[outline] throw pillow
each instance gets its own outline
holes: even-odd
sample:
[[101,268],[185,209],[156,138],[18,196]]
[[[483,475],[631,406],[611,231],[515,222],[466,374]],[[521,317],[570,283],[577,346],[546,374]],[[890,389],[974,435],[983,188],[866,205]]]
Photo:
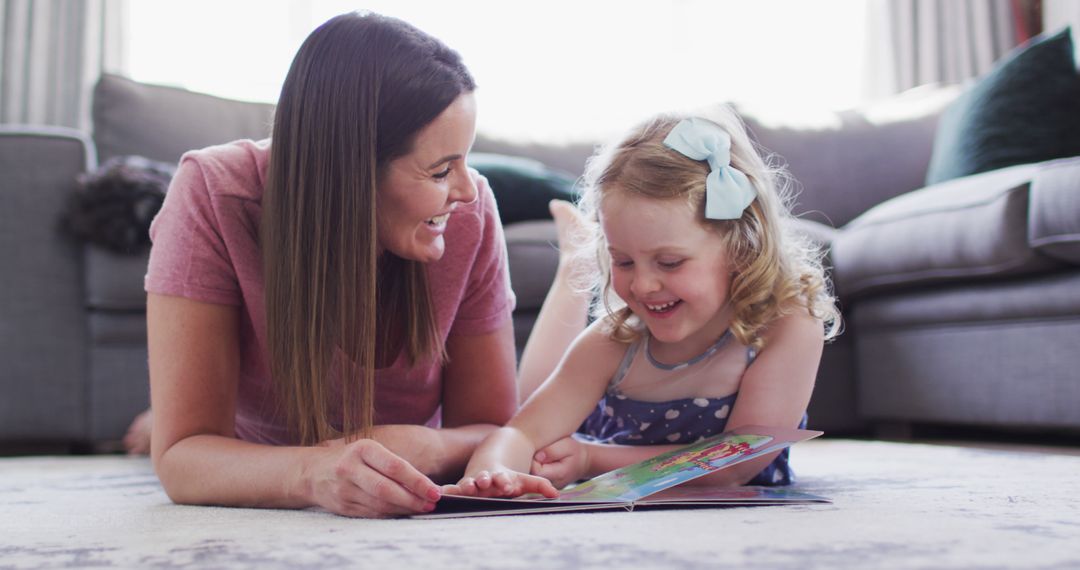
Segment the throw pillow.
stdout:
[[136,254],[145,252],[150,245],[149,226],[160,208],[176,168],[174,164],[154,161],[138,155],[112,157],[97,169],[78,178],[79,190],[72,194],[62,217],[62,227],[75,238],[119,254]]
[[521,157],[487,153],[469,153],[468,165],[475,168],[488,179],[498,206],[501,220],[504,225],[526,220],[551,219],[547,203],[553,199],[574,200],[574,180],[570,175],[548,167],[539,161]]
[[1015,165],[1080,155],[1080,77],[1076,69],[1070,29],[1066,28],[1055,34],[1036,38],[1011,53],[948,107],[942,117],[935,138],[932,157],[926,180],[927,185],[969,175]]

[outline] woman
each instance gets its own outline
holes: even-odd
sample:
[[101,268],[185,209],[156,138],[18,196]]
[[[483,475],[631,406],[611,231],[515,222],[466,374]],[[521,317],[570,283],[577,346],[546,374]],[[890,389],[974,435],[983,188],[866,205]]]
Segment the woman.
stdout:
[[474,83],[456,52],[399,19],[353,13],[335,17],[315,30],[300,48],[282,88],[271,140],[236,142],[185,154],[151,233],[154,242],[146,282],[153,424],[151,456],[166,493],[177,503],[298,508],[316,506],[347,516],[387,516],[429,511],[440,496],[435,480],[449,480],[459,475],[476,443],[511,416],[516,403],[510,293],[502,233],[490,188],[465,162],[475,133]]

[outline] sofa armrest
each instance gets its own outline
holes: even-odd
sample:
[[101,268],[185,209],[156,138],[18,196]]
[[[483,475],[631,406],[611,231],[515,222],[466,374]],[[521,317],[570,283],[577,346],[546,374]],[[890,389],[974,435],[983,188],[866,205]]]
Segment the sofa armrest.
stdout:
[[87,335],[83,305],[82,246],[60,232],[60,216],[77,185],[77,177],[94,166],[93,148],[82,134],[69,129],[26,127],[0,127],[0,254],[3,277],[0,281],[0,386],[0,441],[70,441],[83,439],[88,424],[84,404],[86,396]]
[[1030,191],[1028,241],[1031,246],[1041,253],[1075,264],[1080,264],[1080,156],[1043,163],[1035,175]]
[[1029,190],[1042,164],[1025,164],[952,180],[908,193],[876,206],[843,228],[833,242],[832,258],[838,288],[846,295],[854,296],[944,282],[1008,277],[1045,271],[1060,266],[1061,262],[1033,250],[1028,243],[1028,218]]

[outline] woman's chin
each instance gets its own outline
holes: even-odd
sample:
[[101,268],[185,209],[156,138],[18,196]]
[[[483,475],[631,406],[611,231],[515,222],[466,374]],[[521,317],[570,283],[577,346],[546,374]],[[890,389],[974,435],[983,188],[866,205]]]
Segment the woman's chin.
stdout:
[[440,235],[426,243],[414,243],[409,249],[409,255],[401,255],[405,258],[423,263],[429,263],[437,261],[441,259],[445,252],[445,239]]

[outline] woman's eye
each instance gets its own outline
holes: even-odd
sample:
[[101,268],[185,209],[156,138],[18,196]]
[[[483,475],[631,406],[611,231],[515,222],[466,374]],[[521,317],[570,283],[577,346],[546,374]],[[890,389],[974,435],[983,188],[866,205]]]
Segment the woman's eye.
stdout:
[[448,166],[446,169],[433,175],[434,178],[440,180],[444,179],[448,176],[452,169]]

